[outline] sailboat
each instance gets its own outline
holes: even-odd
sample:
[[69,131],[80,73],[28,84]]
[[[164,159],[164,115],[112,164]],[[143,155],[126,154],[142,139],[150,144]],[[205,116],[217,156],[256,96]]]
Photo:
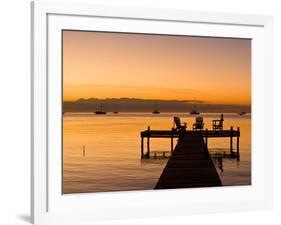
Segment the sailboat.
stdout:
[[237,114],[241,116],[242,116],[246,114],[246,111],[242,111]]
[[190,111],[191,116],[192,115],[197,115],[201,113],[197,111],[196,108],[196,98],[194,101],[194,109]]
[[106,114],[106,112],[102,110],[102,104],[101,102],[100,109],[99,111],[95,111],[95,114]]
[[155,108],[152,113],[155,114],[160,114],[160,113],[157,109],[157,102],[155,102]]
[[247,114],[245,113],[247,112],[243,111],[238,114],[241,116]]
[[115,105],[114,109],[115,108],[113,112],[114,114],[118,114],[119,112],[117,110],[116,103]]

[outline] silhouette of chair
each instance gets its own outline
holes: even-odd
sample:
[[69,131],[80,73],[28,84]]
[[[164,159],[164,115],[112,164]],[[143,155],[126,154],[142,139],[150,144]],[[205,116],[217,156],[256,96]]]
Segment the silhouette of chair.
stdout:
[[196,120],[194,124],[193,125],[193,130],[202,130],[204,128],[203,117],[199,116],[195,118],[197,119]]
[[176,131],[185,131],[186,129],[187,123],[181,123],[180,118],[178,117],[174,117],[174,125],[175,125],[177,126],[173,129]]
[[221,114],[221,118],[219,120],[215,120],[211,121],[213,122],[213,130],[216,131],[223,130],[223,120],[224,122],[223,114]]

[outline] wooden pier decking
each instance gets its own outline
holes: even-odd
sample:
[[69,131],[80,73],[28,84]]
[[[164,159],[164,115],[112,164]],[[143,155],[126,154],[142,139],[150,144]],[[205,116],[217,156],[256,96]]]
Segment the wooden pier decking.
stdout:
[[180,188],[201,187],[205,187],[222,186],[222,183],[220,179],[214,164],[212,160],[208,151],[202,135],[198,132],[186,132],[183,136],[179,138],[178,142],[174,150],[155,187],[155,189],[167,189]]
[[[239,145],[240,131],[239,126],[236,131],[231,126],[229,130],[219,129],[221,130],[176,130],[172,128],[171,130],[151,130],[149,126],[148,129],[141,132],[141,159],[149,159],[152,152],[156,158],[159,153],[161,156],[161,152],[150,151],[150,138],[167,138],[171,139],[170,157],[154,189],[168,189],[179,188],[202,187],[207,187],[222,186],[222,183],[208,149],[208,138],[229,138],[230,143],[229,154],[228,153],[229,158],[236,158],[238,162],[240,158],[239,149]],[[145,154],[144,150],[144,139],[147,138],[147,150]],[[236,137],[236,151],[234,151],[233,144],[233,138]],[[177,138],[177,143],[174,149],[174,138]],[[164,158],[167,151],[166,151],[162,154]]]

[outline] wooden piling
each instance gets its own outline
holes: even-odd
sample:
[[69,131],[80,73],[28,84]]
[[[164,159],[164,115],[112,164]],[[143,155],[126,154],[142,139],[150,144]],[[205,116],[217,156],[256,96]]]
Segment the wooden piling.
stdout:
[[233,156],[233,128],[231,125],[230,132],[230,155]]
[[171,138],[171,155],[173,152],[173,132],[174,132],[172,127]]
[[145,137],[141,136],[141,157],[143,160],[144,156],[144,138]]
[[83,157],[85,157],[85,146],[83,146]]
[[146,155],[149,160],[150,156],[150,126],[148,126],[147,132],[148,130],[147,141],[147,155]]
[[238,134],[237,137],[237,153],[236,151],[237,157],[238,162],[240,158],[239,146],[240,144],[240,139],[239,141],[240,137],[240,127],[237,127]]
[[206,131],[205,129],[206,132],[205,136],[205,140],[206,148],[208,148],[208,129],[206,127]]

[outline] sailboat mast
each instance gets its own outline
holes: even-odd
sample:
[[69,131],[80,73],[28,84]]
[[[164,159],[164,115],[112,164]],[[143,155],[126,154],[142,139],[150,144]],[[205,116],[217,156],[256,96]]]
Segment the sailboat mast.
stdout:
[[197,112],[197,109],[196,98],[194,98],[194,107],[192,111],[191,110],[190,114],[200,114],[200,112]]

